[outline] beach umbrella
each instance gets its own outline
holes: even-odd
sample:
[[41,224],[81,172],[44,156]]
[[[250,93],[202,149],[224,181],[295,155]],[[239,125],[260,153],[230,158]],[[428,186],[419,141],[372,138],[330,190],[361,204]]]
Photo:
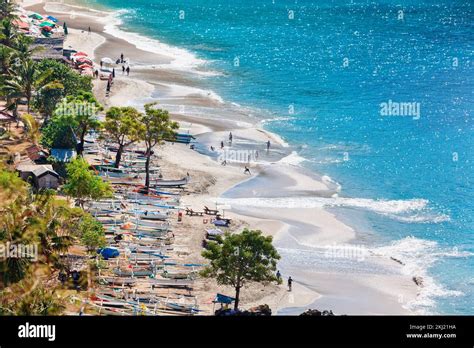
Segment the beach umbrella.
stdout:
[[80,51],[78,52],[77,52],[72,56],[75,57],[87,57],[88,55],[87,53]]
[[43,19],[43,15],[42,17],[41,15],[37,13],[33,13],[29,15],[29,17],[34,19],[41,20]]
[[58,19],[54,17],[49,15],[50,16],[47,16],[48,19],[55,23],[59,22],[58,21]]
[[39,26],[42,27],[50,26],[48,27],[54,27],[55,25],[54,23],[47,21],[42,22]]
[[68,35],[68,30],[66,22],[64,22],[63,26],[63,30],[65,35]]
[[93,67],[92,65],[84,63],[84,64],[79,65],[79,68],[82,69],[92,69]]
[[13,20],[12,22],[14,25],[20,29],[23,29],[28,30],[29,28],[29,24],[20,20]]
[[107,64],[113,64],[114,62],[111,58],[105,57],[101,59],[101,62]]
[[75,60],[80,63],[90,63],[92,66],[92,60],[87,57],[81,56]]

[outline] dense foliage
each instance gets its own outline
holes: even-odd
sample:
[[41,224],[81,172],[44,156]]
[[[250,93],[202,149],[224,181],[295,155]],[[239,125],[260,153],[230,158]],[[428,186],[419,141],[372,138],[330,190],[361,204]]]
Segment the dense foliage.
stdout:
[[241,288],[249,281],[260,282],[277,281],[275,274],[277,261],[281,258],[272,244],[272,236],[262,236],[261,231],[244,229],[240,234],[226,234],[223,239],[219,237],[217,242],[209,242],[206,250],[202,252],[203,257],[209,260],[209,264],[201,273],[202,276],[215,278],[219,284],[230,285],[236,290],[235,310],[238,308]]

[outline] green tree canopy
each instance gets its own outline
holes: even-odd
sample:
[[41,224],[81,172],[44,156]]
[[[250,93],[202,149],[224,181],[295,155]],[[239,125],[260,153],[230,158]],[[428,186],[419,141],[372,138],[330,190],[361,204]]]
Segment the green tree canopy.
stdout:
[[86,92],[92,92],[92,78],[89,76],[84,76],[79,74],[68,66],[62,63],[55,60],[49,59],[42,59],[38,64],[38,69],[43,70],[41,71],[50,70],[51,73],[46,81],[48,83],[55,81],[61,81],[64,87],[64,96],[73,96],[78,95],[85,91]]
[[81,95],[92,91],[92,83],[91,77],[80,75],[68,66],[57,61],[49,59],[44,59],[37,63],[40,70],[48,70],[51,72],[45,81],[47,83],[47,87],[40,90],[36,95],[33,103],[34,107],[40,111],[47,119],[51,117],[58,104],[61,100],[67,96],[72,97]]
[[15,47],[15,43],[20,34],[18,32],[16,28],[13,24],[11,18],[2,18],[0,22],[0,44],[2,44],[8,47],[13,48]]
[[80,220],[78,224],[77,229],[80,235],[80,239],[83,245],[85,245],[89,251],[95,250],[95,249],[106,246],[105,232],[102,224],[96,219],[89,214],[85,214]]
[[92,199],[97,200],[104,198],[111,197],[113,192],[109,183],[102,180],[102,178],[89,169],[89,165],[85,159],[81,157],[76,157],[66,166],[67,176],[67,181],[64,187],[64,192],[68,195],[75,198],[80,206],[83,207],[85,201]]
[[141,140],[145,141],[146,149],[146,175],[145,186],[148,191],[150,184],[149,170],[152,150],[155,146],[163,143],[164,139],[171,139],[175,137],[175,132],[179,127],[178,123],[170,120],[168,111],[154,108],[156,103],[145,104],[145,114],[141,116],[141,121],[144,127],[144,129],[141,135]]
[[17,18],[17,16],[13,13],[16,9],[17,8],[17,4],[16,3],[12,1],[2,0],[0,3],[0,18],[13,19]]
[[201,273],[202,276],[215,278],[219,284],[234,286],[235,292],[235,309],[237,309],[239,304],[240,290],[247,282],[260,282],[277,281],[275,273],[277,261],[281,258],[272,244],[272,236],[262,236],[261,231],[244,229],[241,234],[227,234],[222,238],[218,238],[218,242],[209,242],[207,249],[202,252],[202,256],[209,260],[210,264]]
[[42,130],[41,140],[40,141],[43,146],[50,149],[54,148],[75,149],[77,145],[76,138],[74,131],[77,127],[77,122],[73,115],[58,115],[53,117]]
[[74,130],[77,135],[78,141],[77,149],[78,155],[82,155],[84,147],[84,140],[87,133],[92,130],[99,130],[101,125],[97,117],[98,114],[103,108],[91,92],[79,91],[77,95],[67,97],[59,104],[55,111],[55,115],[63,115],[72,116],[74,119]]
[[142,114],[132,107],[111,107],[106,113],[106,119],[103,125],[103,127],[107,135],[118,145],[118,149],[115,160],[115,167],[118,168],[120,164],[121,159],[124,148],[140,140],[141,137],[144,130],[141,120]]
[[26,98],[27,104],[27,112],[30,112],[31,101],[35,92],[40,93],[42,89],[50,84],[47,80],[51,73],[50,69],[43,70],[39,68],[38,63],[36,63],[30,59],[22,61],[18,64],[12,65],[9,69],[8,76],[5,80],[2,89],[3,93],[8,97],[13,98],[16,100],[20,98]]
[[46,288],[42,285],[38,286],[30,281],[30,282],[24,281],[8,289],[0,292],[0,315],[31,316],[48,316],[61,314],[65,308],[65,301],[57,293],[54,288]]

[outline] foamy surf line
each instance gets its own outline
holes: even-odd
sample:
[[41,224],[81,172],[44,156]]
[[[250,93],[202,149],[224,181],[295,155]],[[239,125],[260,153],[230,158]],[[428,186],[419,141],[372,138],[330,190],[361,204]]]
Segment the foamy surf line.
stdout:
[[221,198],[222,203],[226,204],[249,207],[264,208],[285,208],[289,209],[308,208],[330,208],[334,207],[357,208],[374,212],[403,222],[416,223],[438,223],[451,220],[448,215],[434,212],[429,206],[429,201],[424,199],[398,200],[379,200],[360,198],[330,197],[332,198],[320,197],[274,197],[270,198]]
[[429,269],[442,258],[449,258],[472,257],[473,253],[466,251],[460,251],[456,247],[450,248],[443,248],[439,246],[437,242],[418,238],[411,236],[392,242],[388,245],[370,248],[370,250],[373,254],[392,258],[402,265],[402,273],[410,276],[419,283],[419,291],[415,300],[407,302],[400,299],[406,309],[423,314],[434,314],[432,308],[436,306],[436,298],[456,297],[465,295],[461,291],[449,289],[436,282],[433,277],[429,275]]
[[124,40],[133,45],[138,49],[169,58],[172,62],[165,64],[158,64],[153,67],[158,68],[163,68],[184,71],[199,75],[208,76],[213,76],[214,72],[208,72],[196,70],[199,67],[208,63],[207,61],[199,58],[193,53],[185,49],[178,47],[166,44],[156,39],[148,37],[138,33],[124,30],[120,28],[124,23],[121,18],[123,15],[132,13],[132,11],[123,9],[114,12],[103,20],[104,26],[104,32],[120,39]]
[[[44,7],[46,12],[54,12],[74,16],[79,15],[85,17],[93,18],[104,25],[104,32],[119,39],[124,40],[141,50],[159,55],[170,59],[170,64],[157,64],[154,68],[163,68],[184,71],[193,73],[197,75],[208,76],[220,75],[211,71],[200,71],[195,69],[199,67],[208,64],[207,60],[200,59],[193,53],[185,49],[163,43],[156,39],[134,32],[123,30],[119,27],[125,24],[121,18],[123,15],[133,13],[133,11],[124,9],[118,10],[107,9],[107,11],[100,9],[94,9],[91,4],[86,7],[80,3],[75,4],[67,3],[62,3],[46,2]],[[92,12],[90,14],[84,11]]]
[[[411,301],[400,296],[398,300],[403,307],[411,312],[421,314],[435,314],[436,299],[463,296],[461,291],[449,289],[437,282],[429,274],[429,269],[443,258],[457,258],[470,257],[474,255],[467,251],[461,251],[456,248],[445,248],[440,246],[435,242],[410,236],[383,246],[366,246],[358,244],[338,244],[318,246],[310,246],[306,244],[301,244],[304,248],[298,248],[278,247],[279,252],[286,258],[291,258],[294,263],[304,268],[310,268],[329,269],[338,272],[381,274],[394,272],[403,274],[418,281],[418,289],[416,297]],[[402,266],[393,270],[385,265],[379,265],[373,257],[390,258]]]

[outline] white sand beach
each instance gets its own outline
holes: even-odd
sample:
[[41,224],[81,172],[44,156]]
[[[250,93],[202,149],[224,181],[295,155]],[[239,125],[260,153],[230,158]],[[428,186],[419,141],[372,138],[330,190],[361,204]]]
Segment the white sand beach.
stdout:
[[[139,106],[155,100],[168,106],[173,117],[195,136],[202,149],[198,152],[182,144],[166,144],[158,149],[164,177],[178,177],[189,172],[192,179],[192,192],[182,198],[184,205],[200,210],[203,206],[228,205],[224,215],[235,220],[237,226],[261,230],[267,235],[272,235],[278,248],[285,250],[296,250],[300,247],[308,252],[329,246],[357,244],[358,233],[338,219],[334,214],[323,207],[302,208],[296,207],[266,207],[233,205],[234,200],[291,197],[331,197],[337,193],[337,188],[294,165],[288,159],[292,151],[280,137],[258,128],[258,121],[229,108],[213,94],[201,90],[189,73],[165,67],[173,58],[139,49],[124,39],[113,36],[107,26],[111,15],[56,3],[47,3],[46,10],[62,21],[67,21],[70,31],[64,47],[86,52],[98,63],[102,57],[117,58],[122,52],[130,60],[131,76],[122,75],[121,66],[117,66],[116,78],[109,97],[105,96],[105,81],[94,81],[94,92],[105,106]],[[412,314],[407,305],[415,300],[419,289],[410,276],[402,274],[401,265],[389,258],[369,254],[364,262],[349,259],[350,266],[341,270],[334,266],[307,265],[282,259],[282,273],[285,279],[290,275],[294,280],[293,292],[288,292],[285,284],[252,285],[242,290],[242,306],[247,308],[267,302],[275,313],[298,314],[305,309],[332,310],[338,314]],[[175,233],[179,244],[186,250],[188,262],[202,262],[201,243],[207,225],[198,217],[184,217],[184,222],[178,226]],[[210,146],[218,148],[221,141],[225,142],[225,150],[258,151],[258,161],[250,161],[251,176],[243,174],[244,163],[221,165],[209,150]],[[208,281],[201,283],[197,292],[201,307],[208,311],[203,314],[211,314],[213,296],[217,292],[233,295],[233,290]],[[31,11],[44,12],[44,3],[26,3]],[[226,140],[230,131],[234,136],[231,146]],[[267,140],[272,144],[270,151],[266,151]],[[204,109],[209,112],[203,113],[195,112]]]

